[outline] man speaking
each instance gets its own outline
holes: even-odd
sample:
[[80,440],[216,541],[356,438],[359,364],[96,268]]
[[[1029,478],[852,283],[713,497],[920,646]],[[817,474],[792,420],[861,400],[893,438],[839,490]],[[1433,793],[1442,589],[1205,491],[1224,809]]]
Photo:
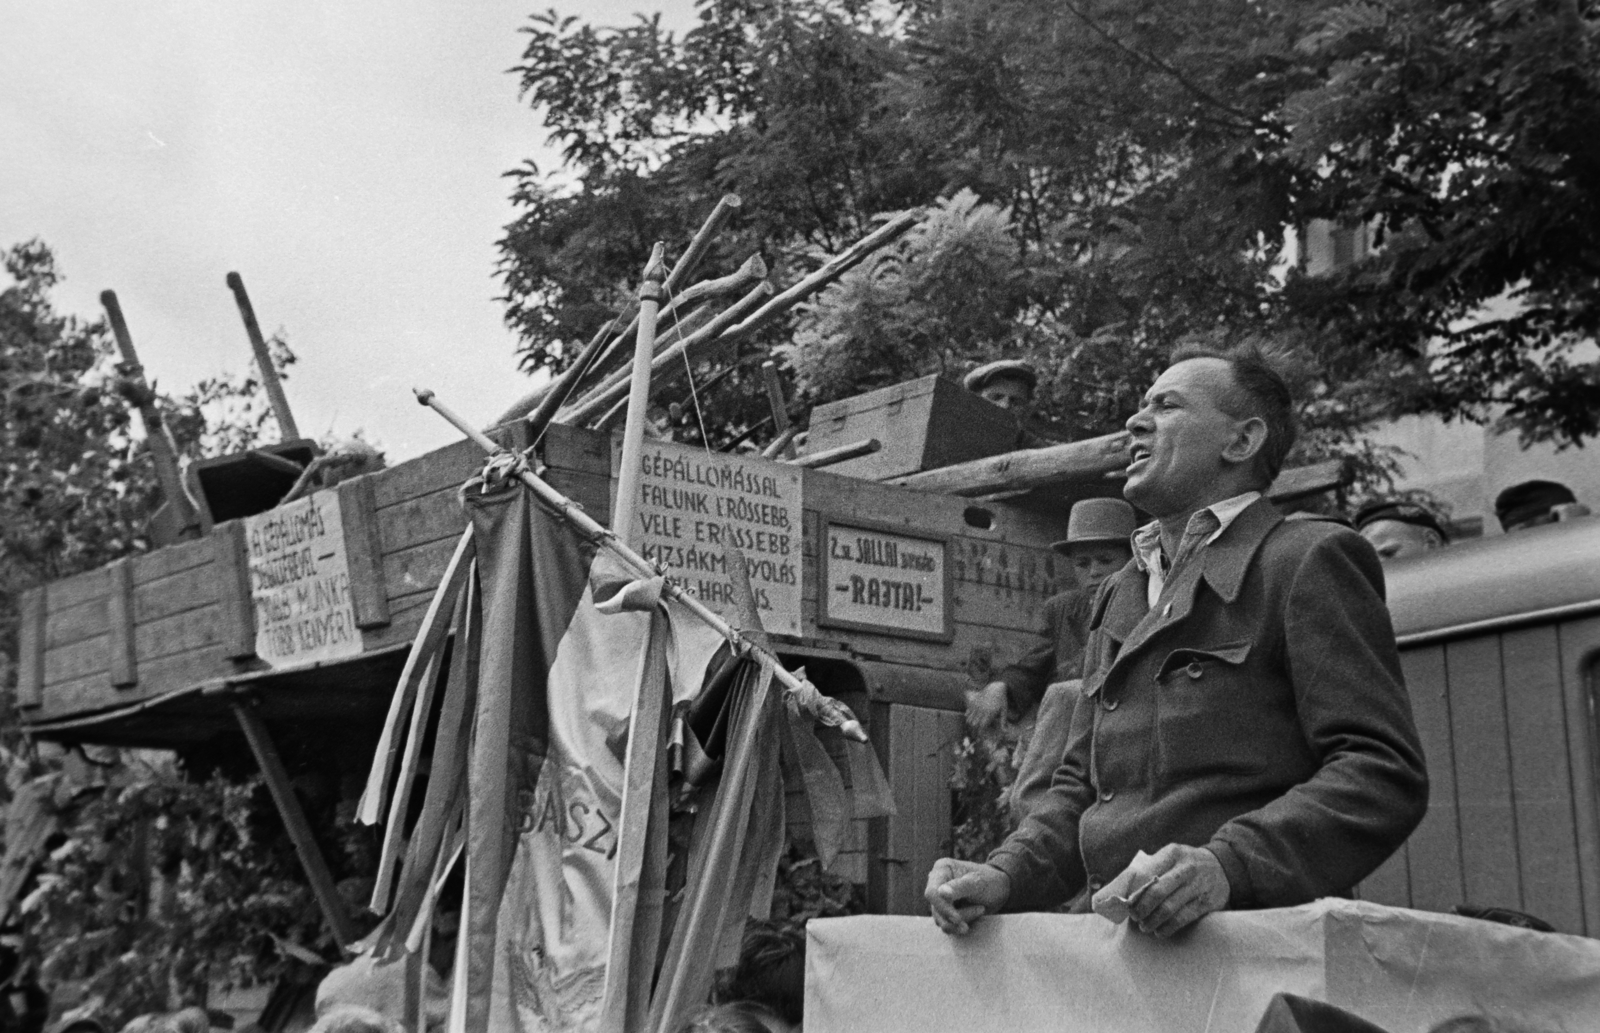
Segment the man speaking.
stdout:
[[1261,352],[1253,350],[1185,351],[1159,376],[1132,419],[1125,497],[1156,519],[1134,534],[1134,560],[1106,581],[1094,603],[1082,684],[1063,759],[1039,805],[984,864],[942,858],[929,874],[926,896],[939,927],[959,934],[984,913],[1053,907],[1064,887],[1074,912],[1087,911],[1102,888],[1142,931],[1166,937],[1219,909],[1289,906],[1348,891],[1398,848],[1423,817],[1428,792],[1424,763],[1400,669],[1377,555],[1360,535],[1327,521],[1285,521],[1263,494],[1277,475],[1295,437],[1290,391]]

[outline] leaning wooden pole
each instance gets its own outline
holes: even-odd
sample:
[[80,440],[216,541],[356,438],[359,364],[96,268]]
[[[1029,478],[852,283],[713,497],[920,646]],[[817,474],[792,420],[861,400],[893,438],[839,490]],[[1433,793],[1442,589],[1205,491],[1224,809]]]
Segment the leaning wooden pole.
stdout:
[[663,257],[664,245],[657,242],[644,270],[639,292],[640,316],[633,362],[627,414],[621,452],[619,477],[615,508],[612,517],[612,531],[626,542],[634,537],[633,518],[637,509],[644,434],[648,411],[657,314],[662,294],[662,278],[665,272]]
[[230,705],[255,757],[299,857],[324,918],[342,952],[348,956],[349,946],[356,938],[356,933],[335,886],[332,876],[293,788],[276,747],[264,723],[251,704],[237,701]]
[[189,533],[198,528],[198,518],[183,486],[175,445],[165,424],[154,393],[147,382],[115,292],[107,289],[100,296],[123,360],[117,367],[124,381],[124,393],[139,411],[146,433],[146,441],[161,488],[182,532]]
[[293,441],[300,436],[268,347],[262,333],[251,302],[239,273],[233,270],[226,275],[226,283],[233,294],[247,333],[270,405],[279,428],[281,441]]
[[[593,519],[578,505],[563,495],[519,462],[516,468],[516,477],[541,501],[559,514],[587,540],[608,551],[638,576],[648,578],[664,575],[663,594],[679,603],[728,641],[735,651],[750,650],[773,666],[775,678],[806,708],[813,711],[823,723],[837,727],[847,737],[863,742],[868,741],[865,732],[848,707],[823,695],[812,685],[785,669],[780,660],[768,650],[752,644],[743,635],[698,599],[684,591],[673,578],[636,552],[611,531]],[[431,408],[492,456],[511,456],[509,452],[472,426],[437,398],[431,390],[417,388],[414,392],[420,404]]]

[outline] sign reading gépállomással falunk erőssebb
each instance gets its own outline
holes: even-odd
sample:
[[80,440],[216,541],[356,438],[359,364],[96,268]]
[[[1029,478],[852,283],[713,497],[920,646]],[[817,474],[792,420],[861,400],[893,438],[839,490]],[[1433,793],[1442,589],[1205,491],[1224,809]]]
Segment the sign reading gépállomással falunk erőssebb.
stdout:
[[[741,550],[764,629],[770,634],[801,635],[802,494],[800,469],[765,460],[735,456],[669,442],[646,440],[643,445],[639,500],[630,544],[646,557],[664,563],[683,589],[738,626],[733,591],[727,568],[727,544]],[[613,451],[613,476],[621,459],[619,437]]]
[[338,492],[321,491],[245,520],[248,561],[255,617],[257,657],[274,667],[289,667],[358,655],[362,650],[362,639],[355,622]]
[[946,542],[941,538],[908,534],[881,526],[830,518],[823,522],[818,624],[935,641],[951,641],[953,630]]

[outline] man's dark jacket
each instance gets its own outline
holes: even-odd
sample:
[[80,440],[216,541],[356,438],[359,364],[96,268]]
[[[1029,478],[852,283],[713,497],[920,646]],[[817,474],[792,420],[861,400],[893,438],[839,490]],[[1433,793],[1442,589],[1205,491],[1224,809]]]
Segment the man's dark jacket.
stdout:
[[1012,877],[1011,910],[1051,906],[1064,887],[1076,910],[1087,910],[1089,895],[1120,872],[1140,849],[1152,853],[1171,842],[1210,848],[1230,880],[1230,908],[1288,906],[1347,891],[1391,856],[1420,821],[1428,800],[1426,773],[1383,594],[1382,572],[1373,547],[1352,531],[1327,522],[1285,522],[1271,503],[1260,499],[1168,582],[1154,610],[1147,605],[1147,575],[1131,563],[1102,585],[1091,616],[1082,698],[1074,713],[1066,755],[1040,805],[988,860]]

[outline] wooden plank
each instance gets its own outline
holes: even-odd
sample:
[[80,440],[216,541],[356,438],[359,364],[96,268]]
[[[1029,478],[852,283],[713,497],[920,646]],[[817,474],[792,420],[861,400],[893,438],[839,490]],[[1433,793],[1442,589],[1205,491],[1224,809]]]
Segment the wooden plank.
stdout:
[[[107,599],[105,594],[68,606],[57,605],[53,591],[50,599],[52,603],[46,622],[46,648],[51,650],[68,647],[74,643],[105,634],[109,631],[109,619]],[[102,579],[102,586],[109,590],[109,580]]]
[[108,568],[107,618],[109,635],[108,650],[108,662],[111,685],[117,688],[128,688],[138,683],[133,592],[133,573],[130,558],[122,558],[112,563]]
[[[425,455],[372,475],[375,503],[380,510],[408,499],[447,488],[454,489],[482,470],[487,457],[473,442],[462,440]],[[489,431],[490,438],[507,447],[520,450],[527,447],[527,428],[520,420]]]
[[1524,909],[1556,925],[1564,933],[1582,932],[1582,901],[1573,810],[1573,792],[1567,748],[1565,704],[1562,694],[1560,647],[1554,626],[1519,629],[1500,636],[1506,681],[1508,733],[1518,849]]
[[38,707],[42,701],[45,678],[46,628],[48,602],[46,586],[41,585],[23,591],[18,601],[19,613],[18,644],[18,679],[15,698],[18,708]]
[[1411,907],[1444,912],[1465,899],[1457,803],[1456,766],[1449,691],[1443,646],[1425,646],[1402,651],[1401,661],[1430,777],[1430,798],[1425,818],[1408,842]]
[[[134,613],[137,623],[146,623],[217,604],[218,581],[209,558],[206,564],[177,571],[169,575],[143,583],[137,583],[137,567],[133,596]],[[207,539],[208,552],[213,551],[212,543]]]
[[1600,934],[1600,752],[1595,744],[1600,730],[1596,723],[1596,697],[1600,692],[1600,663],[1595,659],[1600,648],[1600,618],[1591,617],[1571,622],[1559,628],[1558,639],[1562,664],[1562,680],[1570,777],[1574,787],[1573,818],[1579,856],[1578,870],[1582,900],[1582,934],[1589,936]]
[[104,567],[52,582],[50,586],[49,603],[52,611],[64,611],[92,600],[103,599],[107,586],[107,575]]
[[561,424],[550,424],[540,444],[540,452],[545,463],[552,469],[597,475],[610,479],[611,453],[610,435]]
[[98,672],[109,672],[108,651],[110,634],[102,634],[60,648],[46,650],[44,657],[44,683],[46,690],[58,683],[72,680]]
[[383,577],[393,597],[404,596],[419,592],[431,592],[438,584],[448,564],[460,534],[459,529],[454,537],[427,543],[409,549],[387,552],[383,558]]
[[183,571],[206,566],[212,561],[212,551],[210,542],[204,539],[176,543],[134,557],[134,581],[137,586],[175,575]]
[[[972,500],[908,490],[821,471],[804,471],[802,485],[804,508],[809,511],[834,516],[847,522],[853,514],[871,514],[874,521],[923,531],[957,535],[983,541],[1037,548],[1065,537],[1068,513],[1043,514],[1000,503],[979,503]],[[966,518],[969,510],[984,510],[992,519],[992,526],[985,528],[971,525]]]
[[221,646],[213,646],[140,663],[141,685],[131,692],[111,689],[108,671],[103,670],[47,686],[41,711],[29,715],[31,720],[43,721],[125,704],[141,698],[215,681],[236,673],[239,669],[225,657]]
[[1451,710],[1451,728],[1456,751],[1456,780],[1466,901],[1476,905],[1522,908],[1522,893],[1518,859],[1516,814],[1513,801],[1502,662],[1498,635],[1450,642],[1445,648]]
[[223,643],[225,617],[221,607],[215,605],[139,624],[135,632],[137,655],[142,663],[213,646],[220,647]]
[[460,504],[456,486],[451,486],[374,511],[379,533],[385,552],[394,552],[447,538],[454,542],[468,522]]
[[390,620],[387,592],[383,579],[381,560],[383,544],[376,518],[371,475],[342,482],[338,486],[342,527],[347,561],[352,608],[357,627],[364,629],[386,625]]
[[949,851],[951,831],[950,795],[951,749],[961,733],[962,717],[957,714],[895,704],[888,707],[891,724],[889,778],[898,814],[888,818],[884,857],[886,914],[927,914],[927,907],[922,895],[927,873],[936,859]]
[[215,551],[213,569],[216,580],[219,609],[219,630],[225,654],[230,659],[246,659],[255,657],[255,618],[248,564],[248,547],[244,521],[234,520],[218,525],[209,537]]

